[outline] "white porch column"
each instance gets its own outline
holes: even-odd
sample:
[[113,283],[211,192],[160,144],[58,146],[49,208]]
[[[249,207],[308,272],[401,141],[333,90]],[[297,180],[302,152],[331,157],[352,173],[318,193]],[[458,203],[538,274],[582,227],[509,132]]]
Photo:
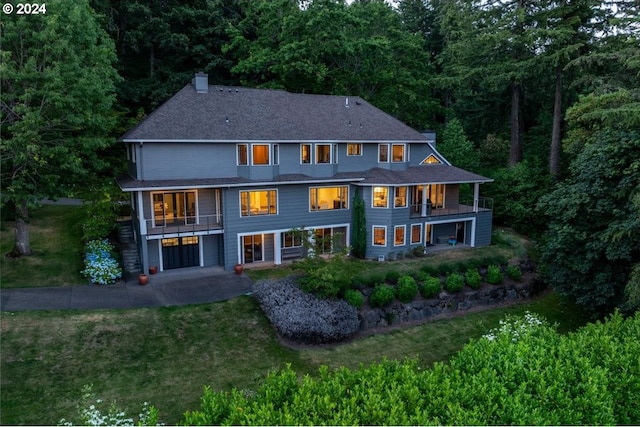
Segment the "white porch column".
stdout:
[[479,206],[479,183],[474,183],[474,193],[473,206],[473,210],[476,214],[478,212]]
[[428,196],[427,189],[427,185],[423,185],[422,192],[421,217],[426,217],[427,215],[427,206]]
[[139,223],[140,236],[141,235],[146,235],[147,233],[146,221],[144,217],[144,209],[142,193],[143,192],[139,191],[137,193],[137,208],[136,212],[138,217]]
[[476,227],[476,218],[473,218],[471,221],[471,238],[470,245],[471,247],[475,247]]
[[274,264],[279,266],[282,262],[281,243],[282,234],[281,232],[277,232],[275,233],[274,234]]

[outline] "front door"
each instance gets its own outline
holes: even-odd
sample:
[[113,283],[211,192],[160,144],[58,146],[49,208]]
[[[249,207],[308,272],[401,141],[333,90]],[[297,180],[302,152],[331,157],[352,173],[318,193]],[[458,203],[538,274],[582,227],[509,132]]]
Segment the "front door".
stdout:
[[200,265],[199,254],[199,236],[189,236],[191,237],[172,238],[162,239],[163,270],[195,266]]
[[243,236],[242,239],[243,243],[244,263],[249,263],[258,262],[263,260],[263,252],[262,235],[260,234],[255,235]]

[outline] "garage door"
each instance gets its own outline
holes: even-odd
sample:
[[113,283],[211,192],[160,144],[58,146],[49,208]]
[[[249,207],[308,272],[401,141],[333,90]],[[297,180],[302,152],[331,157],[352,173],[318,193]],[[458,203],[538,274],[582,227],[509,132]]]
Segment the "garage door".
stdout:
[[195,266],[200,266],[199,253],[199,240],[198,236],[162,239],[163,270]]

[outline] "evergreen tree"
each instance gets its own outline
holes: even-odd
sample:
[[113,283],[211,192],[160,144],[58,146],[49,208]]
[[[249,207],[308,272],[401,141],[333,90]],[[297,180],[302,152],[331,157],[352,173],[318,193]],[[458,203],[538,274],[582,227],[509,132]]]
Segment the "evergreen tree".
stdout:
[[356,187],[356,190],[353,198],[352,207],[352,222],[351,237],[352,255],[362,259],[366,257],[367,240],[365,210],[364,202],[359,193],[359,188]]

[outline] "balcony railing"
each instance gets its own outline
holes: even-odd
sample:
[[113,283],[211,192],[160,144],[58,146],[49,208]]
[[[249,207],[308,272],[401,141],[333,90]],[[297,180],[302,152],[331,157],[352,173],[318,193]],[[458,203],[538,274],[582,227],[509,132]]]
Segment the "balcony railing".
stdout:
[[220,230],[223,228],[222,219],[222,215],[202,215],[197,217],[178,217],[174,219],[165,221],[149,219],[144,221],[146,222],[147,234],[178,234],[191,233],[205,231]]
[[410,218],[427,217],[438,217],[449,216],[473,213],[476,212],[489,211],[493,209],[493,199],[482,197],[478,199],[477,210],[474,207],[473,201],[460,201],[458,205],[453,207],[447,207],[441,208],[433,207],[428,203],[425,210],[421,204],[413,204],[410,206],[411,210]]

